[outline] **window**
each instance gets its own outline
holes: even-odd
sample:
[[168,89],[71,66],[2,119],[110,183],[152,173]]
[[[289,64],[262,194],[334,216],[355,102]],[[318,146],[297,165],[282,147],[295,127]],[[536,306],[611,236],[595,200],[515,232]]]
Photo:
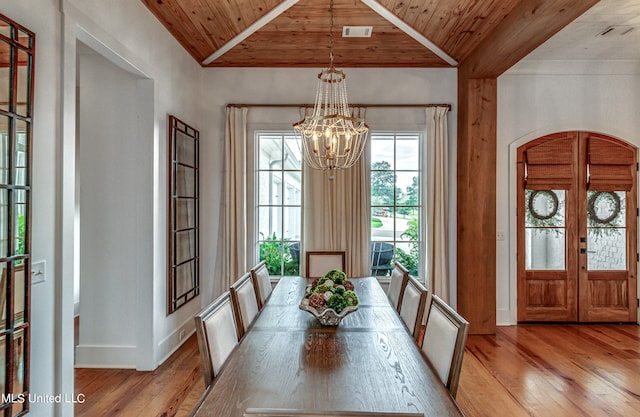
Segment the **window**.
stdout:
[[258,208],[257,221],[259,260],[265,260],[270,275],[280,276],[293,275],[299,275],[301,229],[302,225],[301,217],[302,185],[301,156],[295,136],[291,133],[259,133],[257,135],[257,160],[258,165],[256,183],[256,195]]
[[371,158],[371,236],[372,274],[380,276],[389,275],[394,259],[406,267],[411,275],[418,276],[421,269],[420,260],[425,258],[421,256],[421,239],[420,226],[423,222],[422,197],[423,179],[420,159],[422,142],[421,135],[417,133],[371,133],[370,140]]
[[31,151],[32,137],[33,65],[35,41],[36,35],[0,14],[0,253],[0,390],[3,400],[0,406],[0,413],[4,416],[25,415],[29,409],[29,401],[17,401],[29,395],[30,314],[31,264]]

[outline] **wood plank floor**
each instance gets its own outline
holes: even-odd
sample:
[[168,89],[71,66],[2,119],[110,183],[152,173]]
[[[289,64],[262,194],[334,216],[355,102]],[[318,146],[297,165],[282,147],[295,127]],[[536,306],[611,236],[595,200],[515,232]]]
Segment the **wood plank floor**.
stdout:
[[[598,416],[627,417],[640,415],[640,325],[560,325],[530,324],[507,327],[498,327],[497,334],[489,336],[469,336],[466,349],[457,400],[466,417],[525,416],[553,417]],[[187,416],[204,391],[196,338],[192,336],[171,358],[153,372],[138,372],[129,370],[76,369],[76,393],[85,395],[86,403],[76,405],[75,416]]]

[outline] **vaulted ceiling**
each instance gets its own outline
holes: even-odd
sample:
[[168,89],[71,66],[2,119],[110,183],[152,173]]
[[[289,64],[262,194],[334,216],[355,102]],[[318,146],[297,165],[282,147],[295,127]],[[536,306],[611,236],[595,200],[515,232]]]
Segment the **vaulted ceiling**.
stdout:
[[[329,0],[141,0],[194,58],[204,66],[215,67],[325,67],[329,60]],[[466,58],[475,48],[522,0],[334,0],[334,62],[338,67],[453,67]],[[372,26],[371,37],[357,38],[342,37],[343,26]]]

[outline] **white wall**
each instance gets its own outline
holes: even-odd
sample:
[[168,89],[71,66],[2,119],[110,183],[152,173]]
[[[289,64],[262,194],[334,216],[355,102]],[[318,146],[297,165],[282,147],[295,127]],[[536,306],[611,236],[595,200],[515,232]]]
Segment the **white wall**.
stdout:
[[497,232],[505,232],[505,241],[497,241],[497,317],[499,325],[515,324],[517,320],[516,279],[516,241],[515,218],[516,212],[515,149],[528,141],[553,132],[576,130],[602,132],[640,147],[640,65],[623,62],[619,63],[611,62],[551,62],[547,63],[533,62],[520,64],[498,78],[497,173]]
[[[456,231],[455,204],[457,112],[457,69],[352,69],[346,68],[349,103],[379,104],[448,103],[453,105],[449,117],[450,156],[449,160],[451,189],[450,196],[450,251],[451,255],[450,270],[452,303],[456,301],[455,271]],[[306,69],[230,68],[226,69],[209,69],[204,72],[203,89],[206,93],[207,114],[205,118],[208,122],[207,128],[215,138],[224,138],[226,104],[258,103],[289,104],[313,103],[315,96],[318,69]],[[202,188],[202,213],[217,213],[222,192],[223,146],[222,140],[201,143],[201,157],[208,162],[202,167],[203,183],[208,186]],[[424,129],[425,118],[424,109],[402,109],[393,111],[388,108],[369,108],[365,119],[372,129]],[[292,129],[290,124],[301,119],[297,108],[261,108],[251,107],[248,113],[249,128]],[[203,216],[203,250],[208,254],[218,235],[218,217]],[[204,270],[216,270],[216,258],[202,259]],[[213,293],[218,294],[226,288],[215,288]],[[206,296],[214,295],[207,292]]]
[[[138,135],[139,106],[138,77],[116,66],[99,54],[78,55],[79,116],[78,158],[80,229],[79,252],[81,293],[79,345],[76,350],[76,367],[107,367],[136,368],[137,281],[139,268],[151,272],[153,240],[143,233],[152,228],[152,216],[138,216],[138,210],[144,213],[153,213],[152,186],[152,131],[142,137]],[[150,101],[143,106],[152,106],[154,102]]]
[[[148,270],[138,271],[137,314],[147,315],[149,319],[147,327],[138,328],[138,357],[136,361],[137,369],[153,369],[177,348],[181,342],[179,335],[184,328],[186,337],[194,330],[192,317],[201,308],[200,299],[190,303],[170,316],[166,316],[166,158],[168,114],[172,114],[203,132],[203,139],[207,140],[202,121],[202,106],[200,83],[202,72],[200,67],[146,8],[142,3],[123,0],[106,2],[100,1],[70,0],[63,2],[66,29],[72,28],[75,36],[122,68],[150,81],[144,88],[151,88],[153,106],[141,105],[141,111],[149,112],[151,123],[147,131],[144,127],[142,135],[151,132],[146,151],[153,158],[149,173],[152,204],[151,212],[142,206],[135,207],[139,216],[145,215],[152,219],[151,227],[145,235],[138,235],[151,249],[150,255],[153,261]],[[69,58],[64,64],[65,73],[75,71],[75,62]],[[65,47],[75,50],[75,39],[65,39]],[[203,282],[213,275],[203,270],[201,274]],[[65,93],[72,87],[64,85]]]

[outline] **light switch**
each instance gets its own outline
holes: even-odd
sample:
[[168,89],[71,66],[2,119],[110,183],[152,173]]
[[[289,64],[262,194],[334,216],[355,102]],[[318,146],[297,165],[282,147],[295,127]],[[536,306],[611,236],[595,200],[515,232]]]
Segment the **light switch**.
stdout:
[[40,261],[32,263],[31,274],[31,280],[32,284],[40,283],[45,281],[45,277],[46,267],[45,261]]

